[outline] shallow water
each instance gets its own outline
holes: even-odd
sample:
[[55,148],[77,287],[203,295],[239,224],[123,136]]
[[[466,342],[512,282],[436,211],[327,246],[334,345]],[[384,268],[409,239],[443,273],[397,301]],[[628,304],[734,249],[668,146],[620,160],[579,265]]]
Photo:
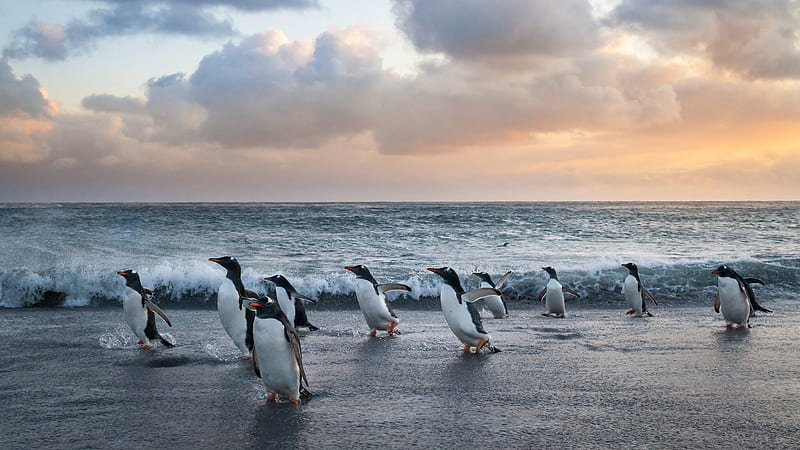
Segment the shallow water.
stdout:
[[168,310],[175,328],[160,327],[178,344],[172,349],[139,350],[123,321],[121,309],[0,309],[0,406],[1,448],[82,448],[195,447],[212,448],[420,446],[639,448],[704,447],[796,447],[799,438],[800,352],[794,340],[800,330],[800,308],[795,300],[762,302],[777,313],[756,317],[750,330],[728,331],[711,307],[653,307],[656,317],[645,319],[627,318],[621,300],[607,309],[568,303],[567,319],[541,318],[539,305],[515,308],[510,318],[483,321],[501,354],[464,355],[438,310],[399,309],[401,336],[371,338],[358,310],[309,310],[310,320],[322,328],[319,332],[301,332],[306,368],[314,397],[300,406],[266,403],[262,386],[222,330],[214,310]]

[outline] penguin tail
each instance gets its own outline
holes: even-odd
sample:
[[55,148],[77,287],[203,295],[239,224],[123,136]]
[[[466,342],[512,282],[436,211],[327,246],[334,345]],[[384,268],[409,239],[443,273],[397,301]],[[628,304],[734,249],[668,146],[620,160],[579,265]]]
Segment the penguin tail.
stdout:
[[170,348],[174,347],[175,345],[169,341],[164,338],[164,337],[160,335],[158,336],[161,342],[165,347]]
[[486,348],[492,353],[498,353],[502,351],[490,343],[487,343],[483,346]]
[[305,387],[301,387],[300,390],[300,396],[301,400],[307,400],[312,397],[313,394]]
[[316,331],[320,329],[320,328],[313,325],[309,323],[308,326],[309,331]]

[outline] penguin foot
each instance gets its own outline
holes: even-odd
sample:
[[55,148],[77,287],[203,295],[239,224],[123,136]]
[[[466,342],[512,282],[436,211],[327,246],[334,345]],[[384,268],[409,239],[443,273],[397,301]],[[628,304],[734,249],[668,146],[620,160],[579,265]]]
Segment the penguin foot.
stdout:
[[476,348],[475,352],[476,354],[480,353],[482,349],[488,342],[488,340],[484,340],[481,340]]
[[471,348],[469,345],[465,345],[462,349],[463,352],[465,353],[469,353]]
[[398,322],[392,322],[388,330],[388,332],[390,335],[394,333],[395,328],[398,326]]
[[242,358],[240,359],[245,360],[249,360],[251,358],[250,355],[244,355],[240,357]]
[[141,349],[147,350],[151,349],[151,346],[149,345],[142,345]]
[[628,315],[630,315],[635,313],[635,310],[633,309],[631,309],[625,313]]
[[139,345],[143,345],[144,343],[144,341],[143,340],[139,340],[138,343]]
[[541,315],[546,317],[550,317],[551,316],[550,313],[542,313]]
[[309,324],[308,328],[310,332],[311,331],[316,331],[320,328],[313,325]]
[[370,336],[375,337],[377,334],[377,330],[373,330],[370,332]]
[[276,394],[272,393],[268,395],[266,399],[267,399],[268,402],[275,403],[276,401]]
[[300,404],[300,400],[290,396],[289,398],[289,402],[294,405]]

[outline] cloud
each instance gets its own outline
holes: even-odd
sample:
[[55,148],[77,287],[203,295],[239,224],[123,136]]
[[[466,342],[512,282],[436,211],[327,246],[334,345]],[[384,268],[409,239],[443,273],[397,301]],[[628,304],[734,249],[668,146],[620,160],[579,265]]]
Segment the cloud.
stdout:
[[145,102],[141,99],[128,96],[122,97],[104,94],[98,95],[91,95],[82,99],[81,106],[84,108],[96,112],[116,113],[127,114],[147,114]]
[[584,0],[568,0],[556,2],[545,0],[510,0],[499,2],[479,0],[394,0],[394,9],[397,16],[397,24],[419,51],[426,52],[441,52],[454,59],[481,61],[526,57],[563,57],[579,55],[592,50],[601,44],[598,24],[592,17],[590,4]]
[[317,2],[313,0],[249,0],[245,1],[223,0],[154,0],[135,2],[124,0],[105,0],[106,8],[93,9],[84,19],[74,19],[66,25],[47,23],[33,19],[25,26],[12,33],[12,42],[3,49],[4,58],[19,59],[37,57],[54,61],[63,60],[73,55],[89,51],[98,40],[109,37],[147,33],[182,35],[201,37],[220,37],[231,36],[236,33],[231,21],[218,18],[210,9],[222,6],[248,12],[254,12],[285,8],[300,9],[318,7]]
[[733,72],[749,79],[800,79],[800,33],[800,8],[796,0],[726,1],[714,0],[672,0],[657,2],[642,0],[623,0],[609,15],[607,23],[644,37],[661,53],[698,55],[703,58],[708,58],[715,67]]

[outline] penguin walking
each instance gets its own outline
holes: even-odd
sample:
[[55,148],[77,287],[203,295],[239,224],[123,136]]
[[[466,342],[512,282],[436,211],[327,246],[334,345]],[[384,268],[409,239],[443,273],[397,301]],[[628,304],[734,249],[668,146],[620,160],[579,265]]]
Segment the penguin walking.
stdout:
[[[493,317],[497,319],[507,317],[508,313],[507,304],[503,296],[490,295],[482,299],[481,301],[484,307],[489,310]],[[512,272],[513,271],[508,271],[499,279],[497,283],[494,283],[490,275],[485,272],[474,272],[473,275],[481,278],[480,288],[494,288],[500,290],[500,289]]]
[[494,288],[478,288],[468,291],[464,291],[457,274],[451,267],[427,268],[427,270],[439,275],[444,281],[440,289],[440,303],[446,321],[451,330],[464,345],[463,352],[469,352],[471,347],[475,347],[475,353],[479,353],[484,346],[494,353],[500,351],[489,342],[491,338],[484,328],[478,311],[474,304],[478,300],[491,296],[501,296],[501,292]]
[[306,327],[311,331],[319,330],[319,328],[310,323],[308,320],[303,301],[314,303],[318,301],[298,293],[289,281],[283,275],[275,275],[264,279],[275,284],[276,288],[276,297],[281,309],[284,313],[289,321],[296,329],[300,327]]
[[749,284],[766,284],[758,278],[745,278],[726,265],[721,265],[711,273],[718,275],[718,293],[716,294],[714,308],[717,313],[721,312],[728,328],[741,328],[750,327],[749,318],[755,315],[755,311],[771,313],[772,311],[763,307],[756,301],[754,292]]
[[227,256],[216,258],[209,258],[209,261],[215,262],[226,269],[226,278],[220,286],[217,295],[217,306],[219,317],[223,327],[240,351],[243,359],[248,359],[251,355],[253,347],[252,325],[255,314],[252,310],[245,308],[242,299],[247,298],[259,299],[258,294],[244,288],[241,278],[241,268],[239,263],[235,258]]
[[299,340],[295,330],[277,302],[269,297],[262,297],[255,301],[251,299],[242,299],[246,302],[246,308],[254,312],[253,332],[255,353],[260,371],[258,373],[268,393],[267,400],[275,403],[278,395],[288,396],[289,403],[296,404],[300,403],[301,398],[307,398],[310,394],[307,389],[308,383],[303,365],[301,348]]
[[633,263],[626,263],[621,265],[629,270],[629,274],[624,281],[623,290],[625,299],[630,309],[626,314],[634,316],[631,317],[652,317],[651,313],[647,311],[645,297],[649,298],[657,306],[657,302],[653,295],[642,285],[637,265]]
[[138,343],[145,349],[149,349],[152,340],[159,339],[165,347],[171,348],[175,346],[158,333],[154,316],[158,314],[168,326],[172,327],[171,322],[160,308],[148,299],[150,291],[142,286],[138,273],[133,270],[125,270],[116,273],[125,278],[126,284],[123,296],[123,309],[126,322],[136,336],[140,339]]
[[565,302],[563,293],[566,292],[571,294],[580,299],[580,294],[569,288],[564,286],[558,281],[556,270],[551,266],[541,268],[549,274],[550,278],[546,286],[539,294],[537,298],[540,302],[544,297],[546,306],[546,312],[541,315],[548,317],[561,318],[565,318]]
[[346,270],[353,272],[356,276],[355,290],[358,303],[364,318],[371,330],[370,335],[375,337],[378,330],[385,330],[391,335],[397,333],[395,330],[399,323],[399,319],[387,301],[385,293],[390,291],[399,290],[410,292],[411,288],[406,285],[398,283],[389,283],[379,284],[366,266],[362,265],[346,266]]

